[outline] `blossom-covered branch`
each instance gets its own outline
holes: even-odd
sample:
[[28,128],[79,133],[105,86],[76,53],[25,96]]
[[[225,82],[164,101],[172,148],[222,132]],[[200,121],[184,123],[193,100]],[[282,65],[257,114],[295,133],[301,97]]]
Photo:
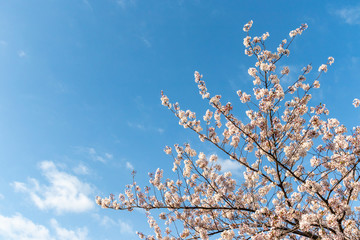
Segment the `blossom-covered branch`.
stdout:
[[[163,179],[163,170],[157,169],[155,173],[150,175],[150,187],[141,188],[135,181],[117,198],[113,195],[103,198],[98,196],[95,201],[104,208],[111,208],[117,210],[132,210],[136,208],[146,209],[150,227],[154,229],[155,235],[138,234],[141,239],[209,239],[216,236],[220,239],[360,239],[359,219],[360,209],[358,204],[360,188],[360,126],[354,127],[351,132],[335,118],[329,118],[329,111],[323,103],[311,106],[312,92],[321,87],[319,79],[334,62],[334,58],[329,57],[326,63],[319,66],[317,73],[313,72],[311,63],[304,67],[297,78],[290,85],[283,81],[292,70],[287,66],[277,69],[277,63],[290,55],[290,46],[294,39],[308,28],[305,23],[289,33],[290,39],[283,39],[274,52],[266,49],[265,41],[270,37],[269,33],[253,37],[248,35],[244,38],[245,54],[256,58],[255,65],[247,70],[253,81],[254,86],[252,94],[237,90],[240,103],[245,105],[247,109],[239,118],[232,103],[222,104],[220,95],[211,95],[201,74],[196,71],[194,75],[200,94],[211,106],[201,118],[189,110],[181,110],[179,103],[171,103],[168,97],[162,92],[161,101],[178,119],[180,125],[198,135],[202,142],[208,142],[219,150],[218,154],[207,155],[192,148],[188,143],[172,147],[166,146],[164,152],[173,158],[173,171],[177,176],[173,179]],[[228,158],[242,166],[244,179],[237,179],[229,172],[220,171],[222,167],[218,160],[219,156]],[[252,20],[245,25],[243,30],[248,34],[253,24]],[[151,210],[160,212],[157,220],[150,214]],[[165,222],[165,231],[160,230],[159,220]],[[352,104],[356,107],[360,106],[360,101],[356,98]]]

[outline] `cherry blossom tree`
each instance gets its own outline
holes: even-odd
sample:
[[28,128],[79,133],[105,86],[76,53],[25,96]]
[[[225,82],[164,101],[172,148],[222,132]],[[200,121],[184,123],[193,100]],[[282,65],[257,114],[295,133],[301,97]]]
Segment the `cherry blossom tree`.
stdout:
[[[198,135],[201,141],[212,145],[219,150],[218,155],[198,152],[188,144],[165,147],[165,152],[173,158],[173,169],[176,179],[163,179],[163,170],[157,169],[155,173],[150,175],[150,187],[141,188],[135,181],[117,199],[113,194],[109,197],[97,197],[96,202],[104,208],[110,208],[116,210],[131,210],[138,208],[146,210],[149,224],[154,231],[154,235],[138,234],[141,239],[283,239],[360,239],[360,208],[359,201],[360,181],[360,126],[349,130],[335,118],[330,118],[325,104],[310,106],[311,92],[320,87],[319,79],[334,62],[334,58],[329,57],[327,62],[311,73],[312,65],[305,66],[297,78],[290,84],[282,80],[290,71],[289,67],[276,68],[279,62],[290,54],[289,48],[294,39],[308,27],[304,24],[289,33],[290,38],[282,40],[276,51],[268,51],[265,46],[269,33],[254,37],[248,35],[253,23],[251,20],[243,28],[247,35],[243,41],[246,55],[255,58],[255,66],[247,70],[254,83],[253,93],[249,94],[239,90],[237,94],[241,103],[245,105],[247,110],[242,116],[236,117],[231,103],[222,104],[220,95],[211,95],[201,74],[196,71],[194,75],[201,97],[208,101],[211,107],[200,120],[193,111],[181,109],[178,103],[172,104],[167,96],[161,92],[161,103],[176,115],[180,125]],[[244,167],[243,179],[236,179],[231,172],[222,172],[217,155],[225,156]],[[360,105],[360,100],[355,99],[353,104],[356,108]],[[150,214],[156,212],[156,217]]]

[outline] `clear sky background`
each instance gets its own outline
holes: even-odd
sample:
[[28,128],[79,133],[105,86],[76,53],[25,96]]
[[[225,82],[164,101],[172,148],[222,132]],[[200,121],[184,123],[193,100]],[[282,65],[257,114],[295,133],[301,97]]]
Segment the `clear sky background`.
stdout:
[[[214,150],[198,141],[192,133],[179,126],[174,116],[160,104],[160,91],[164,90],[173,102],[179,101],[182,107],[194,110],[201,116],[209,105],[200,98],[192,74],[196,70],[203,74],[210,92],[223,95],[224,101],[238,101],[235,92],[240,89],[250,92],[252,81],[246,70],[254,65],[254,59],[245,56],[242,42],[245,35],[242,26],[252,18],[254,25],[250,35],[259,35],[268,31],[271,37],[266,42],[273,49],[294,29],[306,22],[310,27],[292,44],[290,57],[281,63],[290,66],[291,76],[296,77],[302,68],[311,62],[315,70],[331,56],[335,57],[335,63],[321,79],[321,89],[314,93],[313,103],[326,103],[332,116],[337,118],[350,128],[360,122],[360,114],[352,105],[352,99],[360,97],[360,5],[358,1],[248,1],[182,0],[11,0],[0,0],[0,239],[136,239],[135,230],[150,233],[144,214],[138,211],[131,213],[101,209],[94,202],[95,196],[117,195],[124,190],[125,185],[132,182],[131,171],[136,168],[138,183],[147,184],[147,173],[155,171],[159,167],[171,172],[172,160],[163,153],[164,146],[193,141],[198,150],[208,153]],[[232,166],[224,159],[224,166],[230,168],[241,178],[241,169]]]

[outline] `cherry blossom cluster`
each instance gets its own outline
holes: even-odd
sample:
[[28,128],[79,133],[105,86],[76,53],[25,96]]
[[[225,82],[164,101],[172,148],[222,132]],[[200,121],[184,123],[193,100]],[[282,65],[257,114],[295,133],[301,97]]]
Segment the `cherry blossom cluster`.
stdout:
[[[355,127],[350,131],[335,118],[329,117],[329,111],[323,103],[313,105],[312,92],[320,87],[320,76],[328,71],[328,67],[334,63],[334,58],[329,57],[325,64],[320,65],[317,72],[312,73],[310,64],[304,67],[290,85],[283,82],[290,72],[290,68],[279,63],[284,57],[288,57],[290,53],[289,47],[296,36],[301,35],[308,25],[304,24],[289,33],[290,40],[284,39],[273,52],[266,49],[265,42],[269,37],[269,33],[253,37],[248,35],[244,38],[245,54],[256,59],[254,66],[248,68],[248,73],[254,84],[253,93],[247,93],[241,90],[236,91],[240,105],[244,104],[247,109],[241,117],[236,114],[232,102],[222,103],[221,95],[213,95],[209,93],[202,75],[198,71],[194,73],[195,82],[203,99],[209,102],[210,107],[200,119],[193,111],[181,109],[179,103],[171,103],[168,97],[162,92],[161,101],[178,119],[180,125],[198,135],[201,141],[209,143],[219,150],[217,154],[209,154],[198,152],[187,143],[182,145],[166,146],[164,152],[173,159],[174,179],[165,178],[163,169],[159,169],[150,174],[149,187],[141,188],[134,179],[133,184],[127,186],[125,192],[119,196],[97,197],[95,202],[104,208],[131,211],[136,208],[146,209],[149,226],[153,229],[154,234],[137,233],[141,239],[161,239],[165,240],[186,239],[262,239],[360,239],[360,126]],[[244,171],[242,177],[223,171],[220,159],[226,158],[241,166]],[[243,30],[248,33],[253,25],[252,20],[244,26]],[[360,106],[360,100],[355,98],[352,104],[356,107]],[[149,212],[156,213],[157,219]],[[278,70],[277,65],[284,66]]]

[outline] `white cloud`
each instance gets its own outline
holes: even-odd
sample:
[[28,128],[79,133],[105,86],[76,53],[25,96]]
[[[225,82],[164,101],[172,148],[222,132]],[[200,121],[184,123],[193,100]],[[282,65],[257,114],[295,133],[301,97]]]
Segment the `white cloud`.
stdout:
[[129,162],[126,162],[126,168],[130,170],[134,170],[134,169],[133,165]]
[[18,52],[18,56],[21,58],[25,57],[27,55],[23,50],[19,50]]
[[3,239],[14,240],[19,240],[17,239],[26,240],[83,240],[87,239],[87,228],[79,228],[75,230],[69,230],[60,226],[55,219],[51,219],[51,225],[54,231],[52,235],[50,230],[46,227],[40,224],[37,224],[18,213],[11,217],[7,217],[0,215],[0,235]]
[[5,198],[3,194],[0,193],[0,200],[3,200]]
[[53,162],[49,161],[40,162],[40,168],[43,174],[49,183],[49,185],[41,185],[35,178],[30,178],[27,184],[20,182],[15,182],[12,184],[16,191],[24,192],[28,194],[37,207],[42,210],[53,209],[58,213],[69,212],[84,212],[94,207],[94,200],[88,196],[93,192],[90,185],[81,181],[76,177],[65,172],[59,171]]
[[335,11],[335,14],[342,18],[346,23],[351,24],[360,24],[360,5],[358,6],[346,7]]
[[17,214],[12,217],[7,217],[0,215],[0,234],[4,239],[13,240],[21,239],[24,240],[49,240],[51,239],[49,231],[45,226],[36,224],[30,220],[24,217],[19,214]]
[[0,45],[5,46],[7,45],[7,42],[3,40],[0,40]]
[[230,171],[233,175],[241,175],[243,169],[241,164],[234,160],[226,159],[221,159],[219,158],[217,162],[220,166],[221,164],[221,172],[226,172]]

